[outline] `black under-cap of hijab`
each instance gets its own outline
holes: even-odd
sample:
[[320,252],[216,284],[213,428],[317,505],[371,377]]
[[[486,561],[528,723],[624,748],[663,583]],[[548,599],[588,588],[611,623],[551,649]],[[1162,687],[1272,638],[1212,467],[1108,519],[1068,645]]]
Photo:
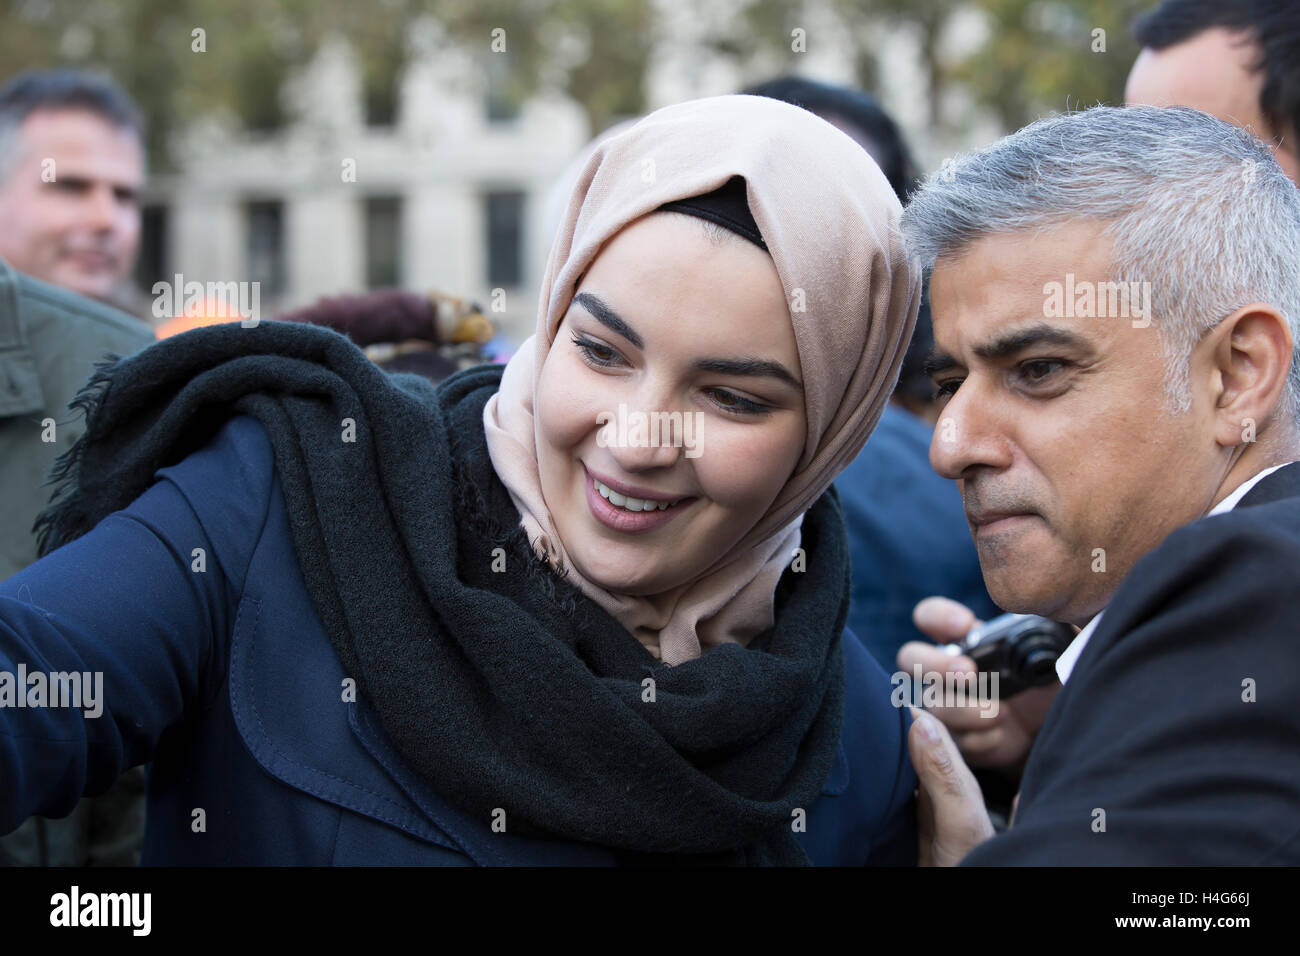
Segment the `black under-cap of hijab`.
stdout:
[[707,194],[667,203],[659,207],[659,211],[676,211],[715,223],[748,240],[767,252],[767,247],[748,206],[745,179],[740,176],[733,176],[725,185]]

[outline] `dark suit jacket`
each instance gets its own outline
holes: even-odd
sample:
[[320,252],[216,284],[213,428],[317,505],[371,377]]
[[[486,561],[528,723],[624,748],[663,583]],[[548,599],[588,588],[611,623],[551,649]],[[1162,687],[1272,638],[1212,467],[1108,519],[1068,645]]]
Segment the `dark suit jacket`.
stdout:
[[1285,466],[1256,485],[1231,512],[1198,520],[1178,530],[1138,562],[1121,585],[1042,726],[1026,766],[1015,827],[978,847],[962,862],[967,865],[1300,865],[1300,465]]

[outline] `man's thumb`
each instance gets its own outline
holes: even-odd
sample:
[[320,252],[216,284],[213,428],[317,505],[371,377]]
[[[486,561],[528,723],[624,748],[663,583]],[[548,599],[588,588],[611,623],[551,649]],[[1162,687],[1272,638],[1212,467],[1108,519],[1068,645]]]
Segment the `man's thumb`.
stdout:
[[917,629],[934,640],[944,644],[962,639],[979,621],[970,609],[956,601],[944,597],[932,596],[921,601],[913,608],[913,622]]
[[908,741],[912,762],[922,785],[932,796],[947,795],[959,797],[965,793],[965,776],[969,775],[957,749],[947,730],[937,718],[912,706],[911,711],[914,723]]

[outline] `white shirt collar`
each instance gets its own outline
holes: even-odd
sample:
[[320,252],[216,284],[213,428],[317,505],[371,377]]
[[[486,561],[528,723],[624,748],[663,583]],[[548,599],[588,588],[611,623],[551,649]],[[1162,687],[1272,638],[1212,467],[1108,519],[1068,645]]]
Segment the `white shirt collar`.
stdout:
[[[1104,609],[1088,622],[1057,660],[1055,669],[1062,684],[1067,681],[1084,648],[1099,624],[1104,613]],[[1207,513],[1206,517],[1229,512],[1262,480],[1289,463],[1284,463],[1264,470],[1245,481]]]
[[1291,463],[1285,463],[1263,470],[1244,482],[1207,513],[1206,517],[1228,512],[1234,509],[1237,505],[1259,482],[1273,473]]

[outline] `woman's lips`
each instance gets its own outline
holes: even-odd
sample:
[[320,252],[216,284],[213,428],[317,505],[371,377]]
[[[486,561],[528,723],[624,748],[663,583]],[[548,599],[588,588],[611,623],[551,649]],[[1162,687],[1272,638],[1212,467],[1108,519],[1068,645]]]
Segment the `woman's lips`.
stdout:
[[592,514],[598,522],[612,530],[628,533],[639,533],[652,530],[672,520],[685,510],[697,499],[693,497],[683,499],[663,510],[634,512],[618,507],[603,497],[596,488],[595,479],[584,469],[587,501]]

